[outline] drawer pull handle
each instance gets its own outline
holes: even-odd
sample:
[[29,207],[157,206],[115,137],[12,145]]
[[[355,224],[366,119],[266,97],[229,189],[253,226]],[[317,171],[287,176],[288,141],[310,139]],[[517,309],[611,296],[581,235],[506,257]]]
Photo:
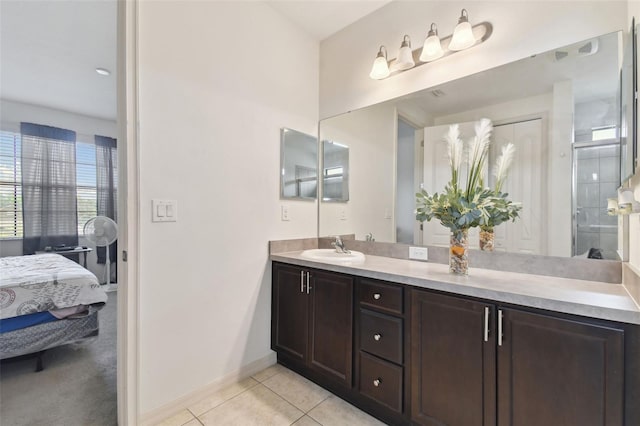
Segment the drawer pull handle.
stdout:
[[375,341],[380,341],[382,336],[381,334],[377,333],[373,335],[373,337]]
[[379,293],[374,293],[373,297],[375,300],[379,300],[381,298],[381,294]]
[[376,387],[379,387],[382,382],[382,379],[380,378],[378,378],[373,381],[373,385]]

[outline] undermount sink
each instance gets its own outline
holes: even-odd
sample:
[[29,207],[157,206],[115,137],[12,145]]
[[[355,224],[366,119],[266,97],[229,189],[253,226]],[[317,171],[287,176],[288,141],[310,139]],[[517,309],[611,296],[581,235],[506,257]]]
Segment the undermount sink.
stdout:
[[363,263],[365,260],[365,256],[362,252],[354,251],[350,251],[350,253],[344,253],[336,252],[335,249],[310,249],[302,252],[301,256],[309,259],[325,261],[337,263]]

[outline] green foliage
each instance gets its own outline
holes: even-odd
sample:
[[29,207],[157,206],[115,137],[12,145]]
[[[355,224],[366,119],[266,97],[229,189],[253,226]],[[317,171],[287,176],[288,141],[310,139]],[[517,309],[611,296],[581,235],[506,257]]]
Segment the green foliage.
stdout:
[[[443,194],[435,193],[431,195],[424,190],[416,194],[417,207],[416,212],[416,219],[421,222],[437,219],[444,226],[448,228],[454,233],[458,233],[463,230],[475,227],[480,227],[488,230],[508,220],[514,221],[518,216],[522,206],[507,199],[508,194],[500,192],[499,188],[492,189],[484,188],[482,173],[486,159],[491,131],[491,123],[487,120],[481,120],[476,127],[476,137],[472,144],[470,155],[468,178],[464,190],[458,188],[458,171],[452,160],[452,180],[445,186]],[[453,141],[457,136],[457,131],[453,137],[448,137]],[[451,141],[449,147],[454,145]]]
[[496,192],[489,189],[476,188],[470,200],[466,197],[466,191],[455,190],[448,184],[442,194],[436,192],[432,195],[423,190],[416,194],[417,201],[416,218],[419,222],[429,221],[435,218],[444,226],[455,232],[475,227],[480,227],[484,229],[491,228],[509,220],[515,220],[522,206],[507,199],[508,194]]

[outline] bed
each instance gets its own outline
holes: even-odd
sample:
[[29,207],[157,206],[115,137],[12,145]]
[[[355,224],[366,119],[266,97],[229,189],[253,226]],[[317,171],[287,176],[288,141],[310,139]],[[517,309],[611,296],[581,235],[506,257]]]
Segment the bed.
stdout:
[[[107,296],[95,276],[89,271],[73,261],[57,254],[39,254],[0,258],[0,360],[35,353],[41,355],[44,350],[58,346],[87,339],[98,334],[98,311],[107,302]],[[41,369],[41,356],[38,360],[38,369]]]

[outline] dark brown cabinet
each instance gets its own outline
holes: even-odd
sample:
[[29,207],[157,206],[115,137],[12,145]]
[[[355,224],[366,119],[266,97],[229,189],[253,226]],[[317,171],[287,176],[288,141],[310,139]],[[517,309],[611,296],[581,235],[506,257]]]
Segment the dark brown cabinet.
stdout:
[[623,425],[624,360],[623,331],[590,323],[512,309],[467,299],[424,291],[412,291],[412,348],[411,421],[424,425],[582,425]]
[[384,420],[393,424],[405,422],[405,390],[407,370],[405,364],[405,324],[404,287],[386,282],[365,278],[358,278],[356,282],[356,291],[358,303],[356,324],[357,366],[357,390],[373,407]]
[[503,337],[498,342],[498,425],[552,425],[611,426],[624,424],[624,363],[623,330],[511,309],[499,309],[498,313],[502,318]]
[[395,425],[464,426],[470,425],[493,426],[592,426],[640,425],[640,329],[637,325],[618,323],[486,301],[389,282],[273,262],[272,349],[278,353],[278,361],[387,423]]
[[485,328],[493,314],[493,305],[424,291],[412,291],[411,358],[412,373],[411,394],[411,418],[414,423],[425,425],[495,425],[495,333],[485,333]]
[[273,268],[272,309],[272,349],[289,361],[297,363],[337,382],[351,387],[353,378],[352,370],[353,314],[353,278],[346,275],[274,263]]

